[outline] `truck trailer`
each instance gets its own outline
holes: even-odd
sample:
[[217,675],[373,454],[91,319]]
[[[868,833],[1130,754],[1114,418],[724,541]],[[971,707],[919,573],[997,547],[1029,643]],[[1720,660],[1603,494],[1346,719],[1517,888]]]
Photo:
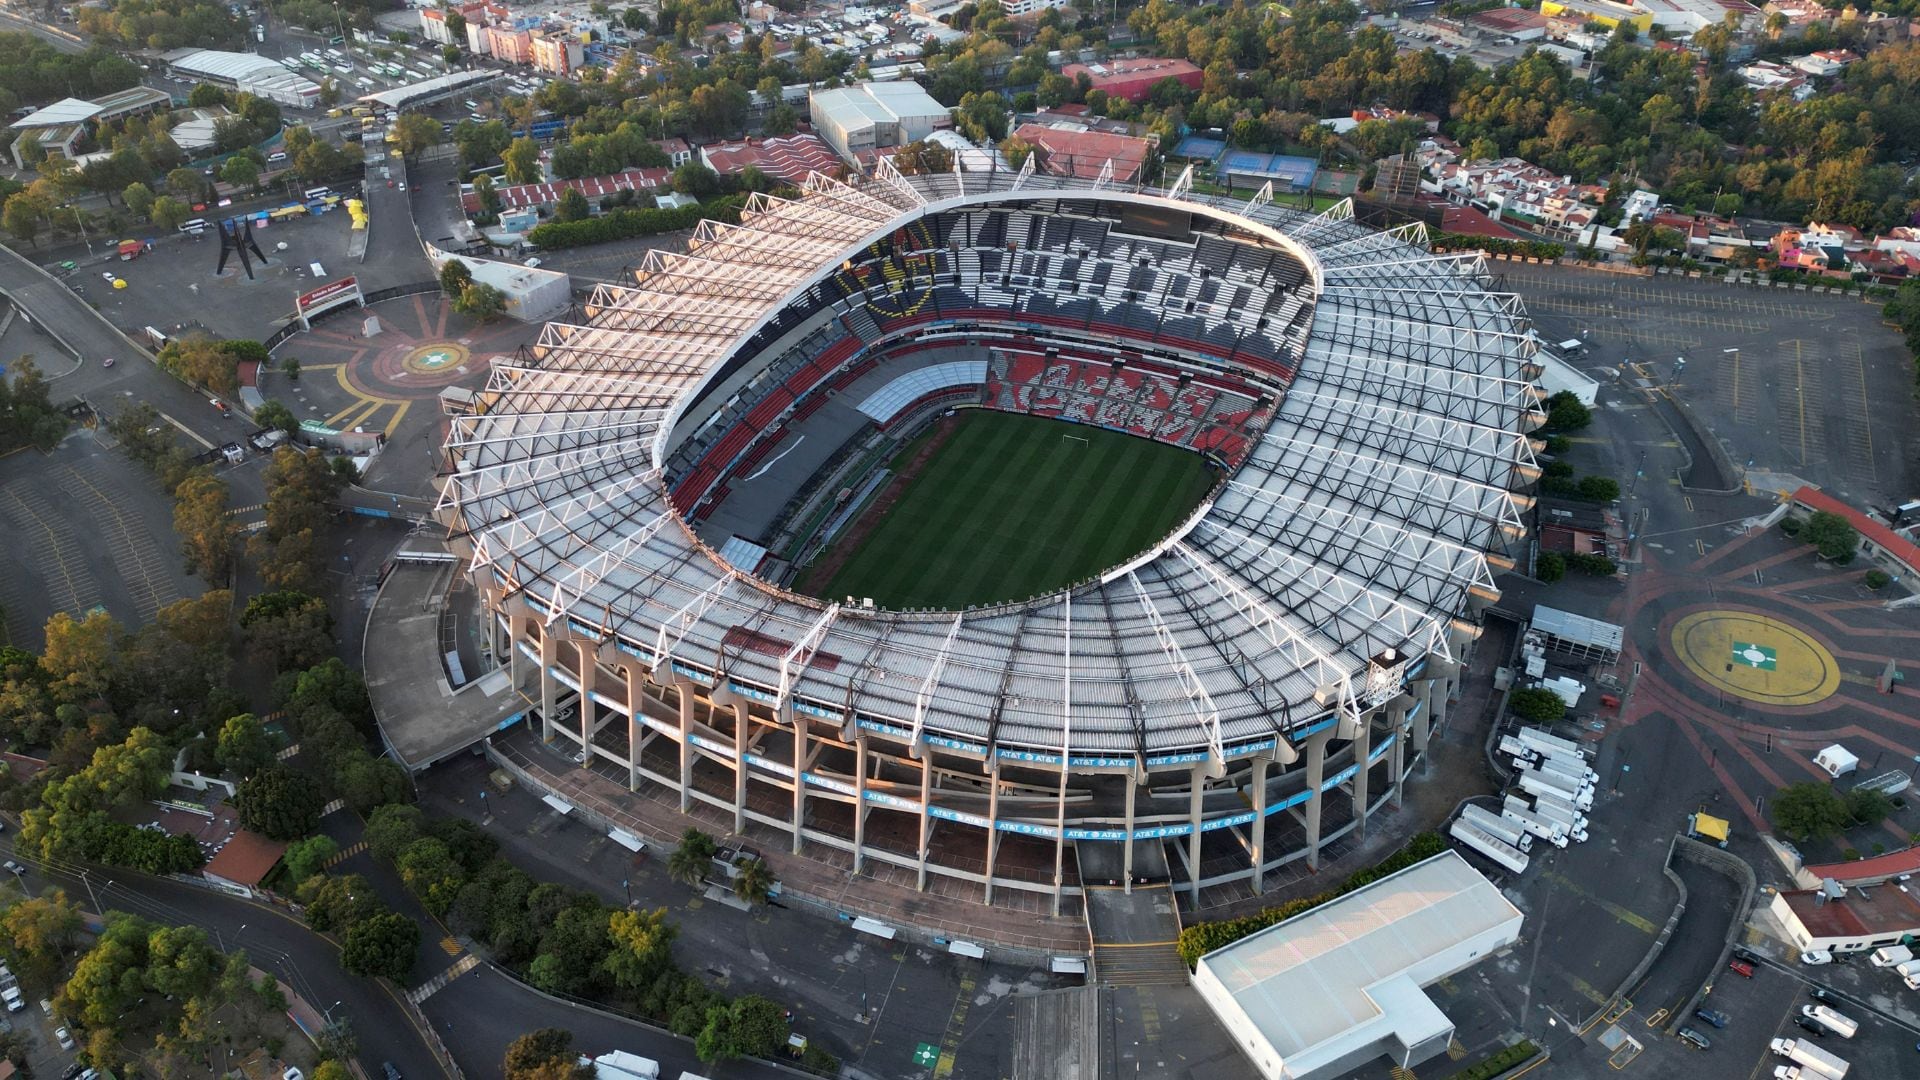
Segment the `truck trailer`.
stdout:
[[1570,840],[1566,830],[1533,814],[1529,811],[1517,811],[1510,809],[1503,811],[1503,817],[1539,839],[1547,841],[1557,847],[1565,848]]
[[1476,805],[1470,804],[1462,807],[1460,818],[1522,851],[1530,850],[1533,837],[1518,823],[1506,820],[1503,816]]
[[1522,781],[1532,780],[1547,786],[1550,794],[1555,794],[1579,806],[1581,794],[1591,795],[1591,785],[1583,778],[1577,778],[1535,766],[1521,771],[1519,775]]
[[1503,809],[1507,811],[1528,813],[1563,830],[1572,839],[1578,839],[1586,834],[1586,817],[1575,812],[1562,809],[1566,804],[1534,796],[1519,794],[1508,794]]
[[1806,1039],[1790,1039],[1774,1038],[1770,1044],[1773,1052],[1828,1080],[1844,1080],[1850,1066],[1848,1062],[1822,1049]]
[[1456,818],[1450,829],[1450,834],[1462,843],[1492,861],[1516,873],[1524,872],[1530,860],[1526,854],[1466,821]]
[[1530,794],[1556,798],[1568,803],[1583,812],[1591,809],[1593,798],[1591,789],[1578,790],[1570,792],[1564,785],[1564,781],[1557,782],[1552,779],[1543,777],[1535,771],[1527,771],[1520,774],[1519,785],[1522,790]]
[[1536,748],[1543,753],[1556,753],[1584,757],[1581,746],[1576,742],[1555,736],[1539,728],[1524,726],[1517,730],[1516,736],[1520,741]]

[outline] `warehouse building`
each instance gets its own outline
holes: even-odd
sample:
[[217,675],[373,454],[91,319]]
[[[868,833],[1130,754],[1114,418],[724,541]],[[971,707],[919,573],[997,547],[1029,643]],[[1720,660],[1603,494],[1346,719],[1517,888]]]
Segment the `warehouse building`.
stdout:
[[169,95],[155,88],[137,86],[89,100],[66,98],[30,112],[9,125],[10,129],[23,133],[13,139],[11,149],[15,167],[28,169],[23,147],[37,141],[47,157],[74,158],[81,143],[97,125],[132,116],[166,110],[172,104]]
[[1340,1075],[1385,1057],[1398,1069],[1408,1069],[1447,1050],[1455,1027],[1422,989],[1517,942],[1523,914],[1455,851],[1446,851],[1359,890],[1201,957],[1193,978],[1194,986],[1266,1080],[1313,1080]]
[[1105,92],[1109,97],[1138,102],[1146,98],[1154,86],[1166,79],[1173,78],[1188,88],[1196,90],[1202,88],[1203,70],[1187,60],[1148,57],[1110,60],[1103,63],[1066,65],[1060,70],[1067,79],[1078,81],[1080,74],[1086,74],[1091,82],[1091,88]]
[[545,321],[557,317],[571,302],[571,286],[568,274],[493,260],[459,256],[444,255],[434,261],[436,275],[447,261],[460,261],[470,269],[473,282],[498,288],[506,297],[505,313],[508,317],[525,322]]
[[321,88],[314,82],[285,68],[278,62],[256,54],[202,49],[180,49],[165,54],[163,58],[173,72],[189,78],[240,91],[283,105],[298,107],[312,107],[318,104]]
[[814,128],[838,154],[850,160],[862,152],[898,146],[926,139],[934,130],[951,127],[951,113],[913,80],[873,82],[851,87],[814,91],[810,97],[810,110]]

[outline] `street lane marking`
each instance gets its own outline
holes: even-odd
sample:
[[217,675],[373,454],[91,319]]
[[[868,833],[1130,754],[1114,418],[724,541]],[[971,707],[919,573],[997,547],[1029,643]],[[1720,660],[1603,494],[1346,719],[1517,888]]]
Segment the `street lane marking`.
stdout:
[[1544,875],[1546,879],[1601,907],[1621,922],[1650,935],[1660,932],[1652,921],[1618,904],[1598,896],[1562,875],[1550,872]]
[[416,1007],[452,981],[478,965],[479,961],[477,954],[468,953],[452,966],[423,985],[407,993],[408,998]]
[[323,869],[330,869],[334,866],[366,850],[368,846],[367,842],[363,840],[339,851],[324,864]]
[[215,449],[215,444],[206,439],[177,419],[164,412],[159,412],[157,415],[200,444],[206,449],[210,450]]

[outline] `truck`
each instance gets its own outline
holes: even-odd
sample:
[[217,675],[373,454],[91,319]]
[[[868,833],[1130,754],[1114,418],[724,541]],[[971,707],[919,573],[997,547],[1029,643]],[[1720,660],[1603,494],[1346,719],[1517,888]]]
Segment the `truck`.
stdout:
[[1892,967],[1913,960],[1915,956],[1910,949],[1903,945],[1881,947],[1874,949],[1869,957],[1870,965],[1877,967]]
[[1848,1062],[1822,1049],[1805,1039],[1792,1039],[1776,1038],[1771,1040],[1770,1045],[1773,1053],[1803,1067],[1802,1077],[1807,1077],[1808,1071],[1827,1080],[1843,1080],[1850,1067]]
[[1530,850],[1533,837],[1523,828],[1516,823],[1505,820],[1502,816],[1477,805],[1468,804],[1462,808],[1460,818],[1470,823],[1522,851]]
[[1527,813],[1561,830],[1568,838],[1583,843],[1587,835],[1585,817],[1576,813],[1566,812],[1542,799],[1518,795],[1507,795],[1504,810],[1510,813]]
[[1911,980],[1920,980],[1920,957],[1900,963],[1894,966],[1895,973],[1904,979]]
[[615,1050],[606,1052],[592,1058],[582,1056],[578,1063],[584,1067],[591,1067],[600,1080],[660,1080],[661,1073],[658,1061],[628,1052]]
[[1501,738],[1498,749],[1500,753],[1508,755],[1517,762],[1523,764],[1535,760],[1539,755],[1539,751],[1513,736],[1509,735]]
[[1858,1025],[1854,1020],[1824,1004],[1804,1005],[1801,1010],[1803,1016],[1813,1020],[1841,1037],[1850,1039],[1857,1033]]
[[1569,799],[1549,794],[1527,793],[1523,796],[1531,801],[1536,811],[1563,814],[1583,822],[1587,815]]
[[1536,765],[1521,771],[1519,775],[1522,781],[1532,780],[1549,786],[1550,790],[1578,806],[1581,794],[1591,794],[1591,785],[1583,778],[1577,779],[1568,775],[1541,768]]
[[1502,816],[1507,820],[1524,829],[1532,835],[1562,848],[1567,846],[1569,839],[1567,831],[1527,811],[1505,810]]
[[1578,783],[1590,783],[1597,780],[1597,773],[1586,767],[1584,760],[1572,760],[1556,755],[1545,755],[1533,767],[1568,777]]
[[1569,803],[1583,812],[1591,809],[1593,796],[1590,788],[1569,790],[1564,781],[1546,777],[1536,771],[1528,770],[1521,773],[1518,785],[1529,794],[1550,796]]
[[1552,735],[1542,729],[1523,726],[1517,730],[1516,736],[1521,742],[1534,747],[1542,753],[1551,752],[1584,757],[1580,745],[1572,741]]
[[1530,860],[1526,854],[1477,827],[1461,819],[1456,819],[1450,828],[1450,834],[1457,840],[1492,861],[1516,873],[1524,872]]

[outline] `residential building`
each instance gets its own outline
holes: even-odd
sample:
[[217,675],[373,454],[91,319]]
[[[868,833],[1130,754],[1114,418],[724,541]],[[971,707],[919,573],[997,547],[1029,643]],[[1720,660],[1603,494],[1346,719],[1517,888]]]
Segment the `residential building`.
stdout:
[[702,163],[716,172],[725,175],[736,174],[751,166],[770,177],[795,184],[802,183],[813,171],[832,176],[844,166],[842,160],[826,142],[814,134],[803,133],[779,138],[749,138],[737,142],[712,144],[701,147],[699,152]]
[[1068,0],[1004,0],[1004,8],[1010,18],[1020,18],[1038,15],[1049,9],[1067,6]]
[[1072,63],[1064,66],[1060,71],[1067,79],[1078,81],[1080,74],[1088,75],[1092,89],[1103,91],[1110,98],[1118,98],[1137,103],[1146,98],[1154,86],[1171,77],[1190,89],[1200,90],[1203,80],[1203,70],[1186,59],[1135,58],[1114,60],[1091,64]]
[[676,168],[693,160],[696,152],[684,139],[677,136],[654,140],[656,146],[666,153],[669,159],[669,167]]
[[446,17],[448,13],[445,8],[423,8],[419,12],[422,36],[427,40],[445,45],[456,43],[448,26]]
[[1433,167],[1440,192],[1451,201],[1479,206],[1497,218],[1518,217],[1556,227],[1579,230],[1593,221],[1605,196],[1604,186],[1573,183],[1571,179],[1515,157],[1509,157],[1469,162],[1454,161]]
[[1030,122],[1020,125],[1012,134],[1033,147],[1037,158],[1036,170],[1050,175],[1092,179],[1100,177],[1108,163],[1112,164],[1111,183],[1130,184],[1139,179],[1157,144],[1157,138],[1129,136],[1059,123],[1048,125]]
[[863,151],[892,147],[925,139],[932,131],[952,126],[951,113],[914,81],[878,82],[812,92],[809,105],[813,125],[823,139],[844,158],[852,159]]
[[[615,193],[632,190],[647,193],[662,193],[669,189],[672,170],[667,168],[631,168],[619,173],[602,176],[498,187],[494,191],[501,203],[503,220],[507,214],[523,210],[551,211],[568,189],[579,190],[597,213],[604,198]],[[478,213],[481,207],[478,196],[470,192],[462,196],[463,206],[469,214]]]
[[532,36],[528,30],[503,26],[489,25],[487,29],[487,53],[504,62],[512,64],[529,64],[532,59]]
[[289,846],[286,842],[273,840],[244,828],[235,831],[201,869],[202,876],[217,884],[224,884],[232,890],[248,896],[256,895],[261,882],[280,860]]
[[584,59],[583,46],[578,39],[565,33],[537,31],[529,35],[530,62],[535,69],[555,76],[566,77],[581,67]]
[[1810,76],[1824,78],[1836,76],[1849,65],[1861,59],[1859,55],[1845,49],[1831,49],[1817,51],[1803,56],[1792,58],[1789,62],[1792,67]]
[[1868,887],[1848,887],[1830,879],[1813,889],[1782,890],[1774,895],[1768,909],[1797,951],[1854,953],[1899,944],[1910,935],[1920,935],[1920,901],[1903,886],[1892,883]]
[[469,51],[480,56],[491,55],[491,44],[490,27],[484,23],[476,22],[470,22],[466,25],[465,32]]
[[1636,219],[1645,218],[1650,219],[1659,207],[1659,193],[1637,188],[1625,195],[1621,203],[1622,225],[1631,225]]

